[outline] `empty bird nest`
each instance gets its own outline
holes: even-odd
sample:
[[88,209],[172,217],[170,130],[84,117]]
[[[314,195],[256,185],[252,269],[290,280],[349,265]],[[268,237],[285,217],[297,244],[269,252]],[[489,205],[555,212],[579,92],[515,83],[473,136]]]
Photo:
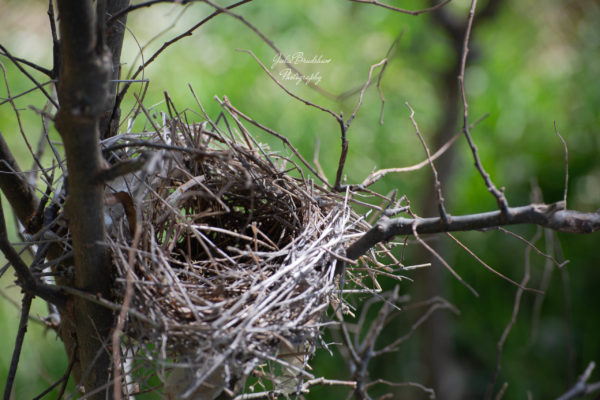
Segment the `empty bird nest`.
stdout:
[[165,118],[159,131],[142,134],[122,134],[103,142],[105,153],[114,162],[137,159],[144,168],[109,182],[107,186],[107,222],[116,282],[115,299],[127,309],[124,337],[123,367],[129,383],[142,376],[147,369],[137,366],[140,360],[151,361],[160,379],[164,398],[213,398],[222,392],[232,395],[243,390],[250,375],[266,389],[289,393],[299,390],[302,380],[312,378],[306,363],[319,341],[328,308],[339,306],[339,275],[335,274],[336,263],[344,254],[344,248],[369,226],[348,206],[345,195],[323,189],[306,177],[294,161],[257,142],[246,130],[222,132],[214,123],[186,124],[179,120]]

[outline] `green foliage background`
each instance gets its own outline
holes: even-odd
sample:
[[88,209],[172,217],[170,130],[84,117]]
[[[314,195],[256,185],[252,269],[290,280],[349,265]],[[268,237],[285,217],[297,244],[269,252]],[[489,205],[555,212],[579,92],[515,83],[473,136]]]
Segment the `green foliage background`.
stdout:
[[[471,45],[473,58],[466,75],[471,120],[490,113],[473,131],[484,165],[499,187],[504,185],[510,205],[528,204],[532,181],[538,182],[546,202],[561,200],[564,186],[563,147],[553,131],[554,120],[569,146],[569,208],[592,212],[600,206],[600,111],[600,51],[600,5],[596,0],[562,1],[505,0],[496,17],[475,26]],[[297,65],[305,74],[320,73],[322,87],[335,95],[362,86],[370,66],[381,60],[396,37],[403,35],[382,80],[385,103],[384,125],[379,125],[380,101],[375,87],[370,87],[348,135],[350,146],[346,171],[347,183],[360,183],[373,169],[406,166],[423,160],[424,154],[410,122],[404,102],[409,102],[426,140],[430,137],[443,112],[439,96],[440,72],[454,56],[446,36],[428,14],[414,17],[371,6],[339,0],[255,1],[236,10],[272,40],[285,55],[301,52],[308,58],[320,55],[331,63]],[[167,90],[181,110],[188,108],[190,118],[200,112],[188,88],[190,83],[213,119],[221,111],[213,98],[227,96],[238,109],[288,137],[308,159],[312,159],[317,137],[320,143],[320,162],[329,179],[333,181],[340,151],[338,123],[332,118],[285,95],[248,54],[235,49],[251,49],[275,75],[280,70],[271,66],[275,52],[241,22],[223,14],[170,48],[143,73],[151,82],[145,103],[163,111],[163,92]],[[505,344],[499,381],[509,383],[504,399],[558,397],[591,360],[600,361],[600,300],[596,288],[600,279],[599,235],[576,236],[558,235],[564,257],[571,260],[564,273],[554,270],[541,313],[538,336],[530,338],[534,295],[526,292],[517,322]],[[496,344],[512,312],[515,288],[492,274],[450,242],[446,259],[481,295],[478,299],[450,277],[445,297],[462,311],[460,316],[450,316],[453,355],[463,374],[464,398],[482,398],[496,362]],[[163,33],[143,49],[146,60],[161,44],[206,16],[212,10],[202,3],[185,6],[163,4],[131,13],[124,52],[124,71],[137,68],[139,49],[159,33]],[[50,67],[51,41],[44,1],[10,1],[0,2],[0,41],[16,55]],[[64,373],[67,360],[59,339],[38,324],[30,324],[15,389],[14,399],[31,399]],[[464,139],[455,145],[459,154],[455,179],[443,187],[450,214],[490,211],[496,206],[475,169]],[[524,244],[498,232],[458,234],[459,238],[491,266],[518,281],[523,276]],[[424,381],[419,332],[398,351],[372,365],[371,375],[395,381]],[[412,200],[412,208],[419,214],[430,171],[426,169],[412,174],[390,175],[373,187],[384,194],[395,188]],[[0,302],[0,381],[5,381],[18,322],[18,310],[4,297]],[[25,170],[33,165],[11,107],[6,103],[0,105],[0,129]],[[28,140],[35,145],[41,130],[39,117],[28,105],[41,109],[46,104],[38,92],[17,99]],[[357,101],[356,95],[340,102],[327,99],[305,85],[284,82],[295,93],[349,117]],[[346,380],[349,373],[339,359],[319,351],[314,373]],[[13,96],[31,88],[32,84],[4,57],[0,57]],[[408,313],[390,322],[381,341],[404,334],[419,315]],[[533,254],[531,286],[539,286],[545,259]],[[9,271],[0,282],[0,288],[18,302],[20,297]],[[453,14],[466,20],[469,1],[455,0],[448,6]],[[339,389],[318,388],[307,398],[342,398]],[[398,398],[426,398],[419,390],[408,388],[393,391]],[[413,284],[403,281],[400,293],[412,295],[411,301],[423,300]],[[399,7],[417,9],[427,6],[419,1],[389,1]],[[270,142],[273,148],[289,153],[280,143],[258,131],[253,131],[260,140]],[[529,238],[534,235],[535,227],[519,227],[512,230]],[[422,262],[409,249],[407,264]],[[38,301],[35,311],[43,316],[46,308]],[[417,270],[409,276],[417,281],[425,275]],[[6,84],[1,83],[0,97],[7,98]],[[131,96],[123,107],[125,113],[134,103]],[[140,117],[133,130],[143,129],[145,124]],[[449,276],[440,264],[431,266]],[[51,138],[60,139],[54,130]]]

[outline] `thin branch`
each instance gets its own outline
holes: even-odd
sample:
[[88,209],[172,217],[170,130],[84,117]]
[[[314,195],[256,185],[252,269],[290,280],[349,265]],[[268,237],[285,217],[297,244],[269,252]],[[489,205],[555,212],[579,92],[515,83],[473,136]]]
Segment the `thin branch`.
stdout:
[[37,396],[31,400],[40,400],[44,397],[57,386],[62,383],[63,383],[57,399],[61,399],[65,391],[68,380],[76,360],[75,356],[76,348],[74,348],[72,354],[69,358],[69,363],[67,369],[63,375],[54,383]]
[[[2,101],[0,101],[0,106],[6,103],[28,94],[40,89],[37,86],[20,93],[16,95],[11,96]],[[54,80],[50,80],[41,84],[42,87],[52,83],[56,83],[58,81]]]
[[[400,173],[417,171],[429,164],[429,160],[426,159],[416,164],[405,167],[382,169],[371,173],[359,186],[363,187],[367,187],[378,181],[389,173]],[[462,130],[458,132],[435,152],[431,157],[431,161],[435,160],[445,153],[463,133]],[[487,113],[472,123],[469,128],[472,128],[490,115]]]
[[12,388],[16,374],[18,364],[24,339],[25,334],[27,330],[27,324],[33,296],[27,292],[22,300],[21,316],[12,356],[6,383],[3,400],[10,400]]
[[[443,309],[448,309],[454,313],[459,315],[459,311],[450,303],[448,303],[445,299],[436,298],[428,300],[425,304],[430,302],[430,304],[426,311],[414,322],[406,333],[400,337],[396,338],[393,342],[374,352],[374,356],[378,356],[398,350],[398,346],[410,338],[417,330],[417,329],[431,317],[435,311]],[[414,307],[421,306],[416,304],[415,303]]]
[[468,105],[464,81],[465,77],[465,71],[469,49],[469,41],[472,28],[477,0],[472,0],[469,15],[467,27],[465,31],[461,60],[459,77],[458,77],[463,107],[463,132],[466,138],[472,153],[476,167],[482,177],[489,192],[493,194],[497,201],[499,208],[504,216],[508,217],[509,209],[508,203],[502,191],[496,188],[489,175],[484,169],[478,154],[477,147],[474,143],[470,134],[468,119]]
[[238,51],[246,53],[252,56],[255,60],[276,84],[290,96],[299,101],[307,105],[318,109],[329,114],[335,118],[339,122],[343,123],[343,119],[341,115],[339,115],[328,109],[312,102],[301,97],[295,94],[289,90],[281,83],[277,79],[269,70],[258,58],[251,50],[242,49],[238,49]]
[[28,60],[13,56],[10,55],[4,50],[3,49],[1,53],[0,51],[0,55],[6,56],[8,58],[14,63],[15,61],[21,64],[23,64],[33,69],[46,75],[51,78],[54,78],[53,73],[52,71],[48,69],[38,65]]
[[[146,60],[130,78],[134,79],[150,64],[157,59],[158,56],[165,50],[173,44],[185,37],[191,36],[194,31],[224,11],[217,9],[217,10],[186,31],[172,39],[166,42],[147,60]],[[121,102],[131,83],[127,83],[119,93],[116,100],[115,107],[119,107]],[[227,7],[226,9],[229,10],[250,2],[253,0],[242,0]]]
[[[424,241],[420,238],[417,232],[417,229],[419,225],[418,220],[414,220],[411,229],[413,235],[420,244],[431,254],[440,261],[449,272],[464,286],[476,297],[480,297],[479,296],[478,292],[461,277],[445,260],[434,248],[430,246]],[[444,225],[448,225],[442,221],[441,221]]]
[[133,270],[135,266],[136,252],[140,241],[141,233],[141,222],[137,221],[135,228],[133,242],[128,251],[128,266],[126,274],[126,287],[122,307],[117,318],[117,323],[112,335],[113,376],[114,374],[113,391],[114,400],[122,400],[122,390],[120,356],[120,336],[122,332],[128,315],[128,311],[132,300],[133,292],[133,281],[134,275]]
[[335,181],[333,189],[341,192],[347,188],[341,185],[343,177],[343,172],[347,155],[348,149],[347,131],[347,127],[343,121],[343,115],[344,114],[340,113],[341,120],[338,120],[340,126],[341,132],[341,149]]
[[344,169],[349,146],[347,138],[347,132],[358,111],[362,104],[363,97],[366,90],[370,85],[371,80],[374,69],[380,66],[385,66],[387,63],[387,58],[382,59],[384,60],[370,66],[367,79],[360,92],[357,104],[348,120],[344,124],[342,112],[340,114],[338,120],[337,118],[341,131],[341,151],[336,174],[336,179],[334,185],[334,190],[340,191],[344,191],[347,187],[341,184],[343,177],[343,171]]
[[58,110],[59,107],[57,103],[53,98],[33,76],[22,67],[20,63],[4,46],[0,44],[0,49],[4,54],[8,58],[12,61],[15,66],[29,79],[33,82],[36,86]]
[[444,198],[442,193],[441,184],[439,180],[438,173],[432,160],[430,152],[428,147],[420,131],[417,123],[414,118],[414,111],[407,101],[405,103],[406,107],[410,110],[410,119],[414,127],[416,133],[426,153],[427,159],[431,167],[434,179],[434,185],[437,193],[438,203],[438,207],[442,221],[445,223],[449,223],[449,217],[445,209],[444,202]]
[[201,0],[150,0],[142,3],[131,5],[119,11],[110,17],[106,22],[106,27],[109,28],[119,19],[125,15],[133,11],[143,8],[149,7],[155,4],[162,3],[168,3],[182,5]]
[[564,189],[563,200],[565,205],[565,209],[567,206],[567,197],[568,187],[569,175],[568,170],[569,172],[568,163],[568,148],[566,142],[559,132],[556,121],[554,121],[554,129],[556,134],[560,140],[562,142],[564,151],[565,169],[565,178]]
[[37,296],[60,307],[64,307],[66,303],[66,298],[57,287],[44,284],[35,278],[28,267],[21,259],[19,255],[12,246],[9,241],[1,201],[0,204],[0,250],[13,267],[25,292],[34,296]]
[[[536,296],[532,311],[532,317],[530,339],[532,343],[536,340],[538,331],[542,307],[545,296],[543,295]],[[546,258],[543,274],[539,286],[540,290],[545,293],[549,286],[553,270],[552,262],[550,258]],[[545,254],[553,260],[555,233],[548,229],[545,229]]]
[[[274,136],[282,141],[294,154],[302,163],[305,166],[320,180],[329,188],[333,187],[328,182],[326,177],[317,171],[311,164],[307,162],[301,154],[291,143],[287,137],[261,124],[245,114],[233,106],[227,97],[225,97],[222,103],[226,108],[230,112],[238,115],[253,125]],[[195,99],[199,102],[194,92]]]
[[360,91],[359,96],[358,102],[351,115],[345,123],[345,128],[347,132],[350,126],[362,104],[364,94],[369,86],[370,86],[373,73],[374,69],[381,66],[385,67],[388,63],[388,59],[384,57],[384,59],[377,63],[370,66],[368,76],[366,81],[363,85]]
[[504,395],[505,392],[508,386],[508,382],[504,382],[494,399],[497,400],[501,400]]
[[510,283],[522,290],[526,291],[530,291],[539,294],[543,295],[544,293],[543,291],[536,289],[525,287],[513,280],[508,277],[497,271],[486,263],[480,258],[471,250],[465,245],[461,242],[453,235],[449,233],[446,233],[448,237],[449,237],[454,241],[464,250],[470,255],[478,262],[491,272]]
[[571,261],[567,260],[560,262],[554,257],[549,254],[547,254],[538,249],[532,242],[517,234],[506,229],[501,227],[497,227],[498,230],[508,235],[516,238],[523,242],[528,246],[532,248],[536,253],[545,258],[553,263],[559,268],[563,267]]
[[19,129],[19,130],[29,152],[33,158],[38,167],[44,175],[47,181],[49,181],[49,178],[40,162],[36,157],[28,138],[25,132],[24,125],[21,118],[20,111],[13,99],[11,94],[9,82],[6,69],[3,63],[0,62],[0,68],[2,69],[7,93],[9,101],[15,114],[16,119]]
[[434,6],[425,9],[417,10],[409,10],[396,7],[383,3],[382,3],[377,0],[348,0],[348,1],[365,4],[371,4],[377,6],[394,11],[410,15],[416,16],[424,13],[428,13],[436,10],[448,4],[452,0],[446,0]]
[[431,388],[426,387],[420,383],[414,382],[394,382],[383,379],[378,379],[370,382],[365,386],[368,388],[378,384],[382,384],[394,387],[414,387],[419,389],[428,394],[430,400],[436,399],[435,390]]
[[584,372],[579,378],[576,384],[564,394],[557,398],[557,400],[567,400],[579,398],[590,394],[596,392],[600,391],[600,381],[592,383],[587,383],[595,367],[595,362],[591,361]]

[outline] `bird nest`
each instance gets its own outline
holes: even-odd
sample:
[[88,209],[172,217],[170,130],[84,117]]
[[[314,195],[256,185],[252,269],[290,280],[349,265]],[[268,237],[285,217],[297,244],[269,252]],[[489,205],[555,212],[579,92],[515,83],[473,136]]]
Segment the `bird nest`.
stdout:
[[[221,133],[214,124],[187,124],[171,119],[160,131],[145,135],[121,135],[103,143],[113,159],[140,159],[145,168],[110,182],[107,196],[116,199],[108,208],[107,218],[117,289],[114,294],[116,301],[127,307],[128,317],[123,331],[129,354],[134,363],[142,359],[160,365],[158,375],[162,381],[163,395],[168,398],[213,398],[223,391],[231,395],[243,391],[250,375],[267,389],[290,393],[297,391],[303,378],[312,378],[306,364],[320,338],[326,310],[332,305],[339,305],[339,274],[335,273],[336,264],[353,236],[367,228],[341,195],[318,187],[289,159],[256,142],[246,131]],[[128,375],[142,374],[134,368]],[[144,151],[152,148],[152,156]]]

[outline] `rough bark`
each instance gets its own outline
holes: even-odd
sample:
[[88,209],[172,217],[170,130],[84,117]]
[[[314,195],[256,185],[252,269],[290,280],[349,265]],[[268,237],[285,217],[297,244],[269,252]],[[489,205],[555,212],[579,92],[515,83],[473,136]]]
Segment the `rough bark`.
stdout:
[[[106,109],[112,68],[111,56],[103,41],[91,0],[58,0],[61,41],[61,66],[58,85],[58,95],[60,107],[55,119],[56,127],[63,140],[67,162],[68,176],[68,190],[66,209],[74,253],[76,288],[103,297],[108,297],[111,282],[107,252],[104,243],[105,235],[103,211],[103,184],[94,178],[103,170],[99,144],[99,121]],[[63,333],[74,335],[77,346],[77,362],[73,370],[76,380],[81,382],[86,394],[108,382],[110,361],[109,354],[103,347],[103,340],[108,337],[113,323],[113,316],[110,310],[74,296],[66,319]],[[105,399],[105,394],[101,391],[89,398]]]

